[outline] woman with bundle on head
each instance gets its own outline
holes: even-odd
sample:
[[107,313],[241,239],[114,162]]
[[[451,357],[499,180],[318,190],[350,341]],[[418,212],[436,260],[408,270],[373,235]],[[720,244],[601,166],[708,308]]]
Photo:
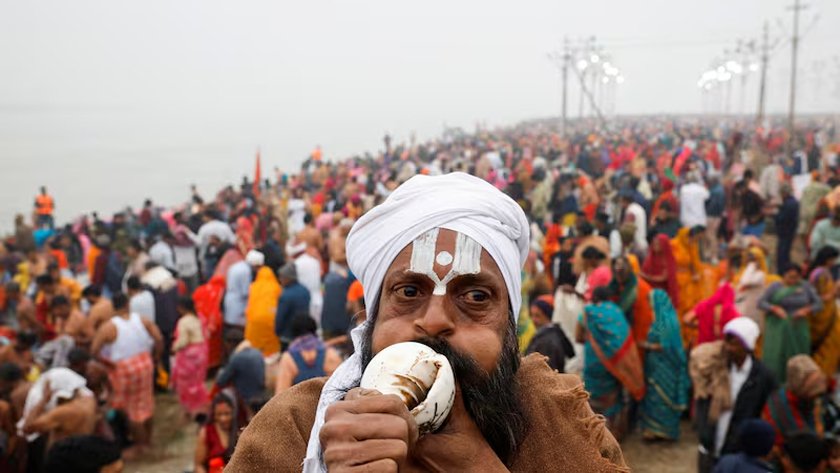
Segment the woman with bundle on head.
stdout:
[[787,381],[783,386],[770,395],[761,417],[773,426],[776,433],[776,445],[781,446],[790,434],[800,431],[809,431],[821,436],[825,433],[826,424],[825,409],[823,396],[827,391],[827,379],[813,359],[806,355],[796,355],[787,362]]

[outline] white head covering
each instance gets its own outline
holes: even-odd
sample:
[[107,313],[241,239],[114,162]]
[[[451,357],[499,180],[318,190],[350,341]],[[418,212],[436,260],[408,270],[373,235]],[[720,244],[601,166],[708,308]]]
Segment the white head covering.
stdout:
[[259,267],[264,265],[265,259],[264,254],[256,250],[250,250],[246,255],[245,261],[251,266]]
[[305,251],[307,246],[305,242],[297,242],[294,240],[290,240],[287,244],[285,249],[288,257],[294,257],[301,253]]
[[170,290],[177,285],[177,281],[173,276],[171,272],[162,266],[157,266],[145,272],[141,278],[141,282],[159,291],[166,291]]
[[757,323],[750,318],[742,316],[734,319],[726,324],[723,331],[724,335],[732,335],[738,338],[746,348],[752,351],[755,349],[756,342],[760,333],[760,329]]
[[[388,269],[398,254],[418,237],[435,228],[444,228],[467,235],[481,245],[497,263],[505,281],[513,315],[517,320],[521,303],[521,269],[528,255],[529,232],[528,221],[522,209],[516,202],[486,181],[464,173],[453,173],[442,176],[414,176],[399,187],[381,204],[362,216],[352,229],[346,243],[348,262],[351,270],[363,285],[366,308],[375,310],[383,280]],[[344,390],[361,378],[361,340],[368,321],[351,331],[355,353],[337,368],[322,390],[309,441],[303,471],[307,473],[323,472],[319,436],[327,407],[341,398]]]
[[[49,382],[52,395],[45,407],[45,412],[49,412],[57,406],[59,399],[72,399],[78,392],[85,396],[93,396],[92,392],[86,387],[87,380],[68,368],[58,367],[49,370],[42,374],[29,391],[26,398],[22,417],[16,425],[19,435],[24,436],[23,429],[26,419],[32,411],[42,401],[45,382]],[[31,442],[38,438],[41,434],[31,434],[26,438]]]

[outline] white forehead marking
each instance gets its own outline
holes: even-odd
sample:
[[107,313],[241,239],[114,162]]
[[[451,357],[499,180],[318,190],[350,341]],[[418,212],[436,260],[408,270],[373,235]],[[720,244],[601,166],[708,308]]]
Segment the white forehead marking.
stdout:
[[455,253],[454,257],[447,252],[440,252],[437,257],[439,265],[447,266],[440,261],[449,258],[452,266],[444,278],[440,279],[434,270],[435,256],[435,250],[440,229],[436,228],[428,231],[413,241],[412,248],[412,253],[409,271],[426,275],[436,284],[432,295],[445,295],[448,282],[461,275],[470,274],[478,274],[480,270],[480,260],[482,248],[475,240],[459,232],[456,237]]
[[442,251],[437,254],[436,260],[437,264],[443,266],[447,266],[451,264],[453,260],[453,256],[447,251]]

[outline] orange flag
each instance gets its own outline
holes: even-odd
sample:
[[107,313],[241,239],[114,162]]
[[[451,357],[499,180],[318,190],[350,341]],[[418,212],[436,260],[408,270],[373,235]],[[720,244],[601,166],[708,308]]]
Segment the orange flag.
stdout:
[[258,197],[260,193],[261,169],[260,151],[258,150],[256,155],[256,159],[255,172],[253,186],[253,192],[255,197]]

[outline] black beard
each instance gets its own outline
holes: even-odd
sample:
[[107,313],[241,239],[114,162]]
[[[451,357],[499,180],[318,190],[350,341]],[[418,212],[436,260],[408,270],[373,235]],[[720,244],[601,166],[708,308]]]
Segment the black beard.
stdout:
[[[456,349],[444,339],[425,337],[413,341],[426,345],[447,358],[452,366],[456,381],[460,387],[465,407],[486,440],[496,454],[505,464],[509,464],[522,442],[527,430],[526,418],[519,394],[519,388],[516,374],[519,368],[520,360],[515,325],[512,318],[507,329],[498,364],[492,373],[488,373],[480,367],[473,357]],[[364,334],[362,353],[362,373],[372,358],[372,343],[373,323]]]

